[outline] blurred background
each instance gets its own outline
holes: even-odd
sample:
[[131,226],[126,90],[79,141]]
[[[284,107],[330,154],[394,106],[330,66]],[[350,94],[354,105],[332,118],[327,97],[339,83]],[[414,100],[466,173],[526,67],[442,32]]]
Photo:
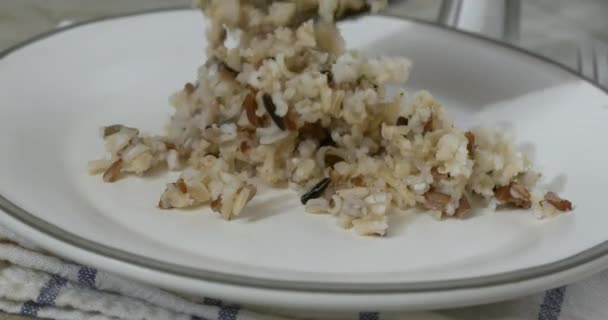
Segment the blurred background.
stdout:
[[[391,13],[430,21],[435,21],[488,35],[541,54],[570,67],[579,70],[587,76],[608,85],[608,4],[608,0],[405,0],[392,2]],[[32,36],[57,27],[60,23],[80,21],[113,15],[152,9],[191,5],[192,0],[0,0],[0,51]],[[471,17],[478,14],[485,15],[485,21],[476,21],[481,17]],[[508,30],[501,30],[505,25]]]

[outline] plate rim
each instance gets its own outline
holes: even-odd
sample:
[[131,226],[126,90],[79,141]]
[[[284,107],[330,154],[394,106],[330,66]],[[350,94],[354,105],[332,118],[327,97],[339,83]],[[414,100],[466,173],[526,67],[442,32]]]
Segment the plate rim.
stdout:
[[[139,255],[108,246],[79,236],[52,224],[19,207],[0,193],[0,211],[34,230],[66,245],[126,264],[174,276],[201,281],[263,289],[314,292],[374,294],[375,293],[428,293],[444,291],[482,289],[520,282],[558,274],[595,261],[608,255],[608,240],[576,254],[554,262],[533,267],[475,277],[445,280],[375,284],[371,283],[341,283],[306,281],[294,281],[252,277],[183,266]],[[484,42],[503,49],[529,57],[562,70],[577,78],[582,80],[608,95],[608,89],[602,87],[593,80],[577,72],[573,69],[538,54],[522,48],[477,34],[418,19],[390,14],[381,14],[382,17],[406,21],[449,32]],[[80,22],[64,27],[51,30],[28,39],[0,52],[0,61],[26,47],[37,42],[76,28],[115,20],[148,15],[182,11],[193,11],[191,7],[178,6],[165,8],[146,10],[104,17]]]

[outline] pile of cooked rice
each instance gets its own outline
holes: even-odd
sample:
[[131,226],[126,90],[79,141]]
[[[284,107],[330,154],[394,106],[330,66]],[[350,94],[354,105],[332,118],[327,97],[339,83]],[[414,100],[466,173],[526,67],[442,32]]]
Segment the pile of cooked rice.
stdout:
[[[470,212],[472,200],[490,206],[507,205],[525,208],[535,207],[544,215],[571,210],[571,203],[551,193],[537,195],[531,192],[538,178],[525,156],[515,149],[509,136],[497,129],[479,128],[468,131],[457,128],[442,106],[427,92],[419,92],[411,99],[402,91],[389,96],[386,89],[388,84],[403,84],[408,78],[411,62],[401,57],[367,57],[358,52],[345,50],[345,44],[334,22],[335,18],[362,11],[380,9],[387,1],[353,0],[252,1],[238,0],[201,0],[200,4],[210,21],[208,31],[208,61],[199,69],[197,82],[188,84],[171,98],[175,110],[164,136],[152,137],[143,135],[136,129],[116,124],[102,129],[106,149],[112,156],[108,159],[92,161],[89,165],[90,173],[103,173],[104,182],[114,182],[125,174],[144,175],[154,168],[167,165],[169,169],[182,171],[180,178],[166,187],[158,204],[161,209],[186,208],[208,205],[228,220],[238,216],[256,194],[255,181],[278,187],[289,187],[301,193],[301,199],[308,212],[334,215],[343,229],[353,228],[360,235],[385,235],[389,226],[387,217],[391,211],[423,207],[438,217],[464,218]],[[317,12],[319,17],[312,19],[311,12]]]

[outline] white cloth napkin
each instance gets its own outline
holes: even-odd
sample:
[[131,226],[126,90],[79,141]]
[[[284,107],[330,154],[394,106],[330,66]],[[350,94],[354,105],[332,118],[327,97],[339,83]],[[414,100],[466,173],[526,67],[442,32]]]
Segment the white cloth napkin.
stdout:
[[512,301],[489,305],[452,310],[423,313],[394,314],[375,312],[362,312],[355,314],[339,316],[300,314],[277,316],[253,311],[210,298],[193,299],[184,297],[126,279],[86,266],[63,260],[43,252],[12,232],[0,226],[0,293],[0,310],[5,312],[42,318],[62,320],[200,320],[263,320],[318,319],[387,320],[395,319],[434,320],[513,320],[517,319],[560,320],[608,320],[608,272],[579,283]]

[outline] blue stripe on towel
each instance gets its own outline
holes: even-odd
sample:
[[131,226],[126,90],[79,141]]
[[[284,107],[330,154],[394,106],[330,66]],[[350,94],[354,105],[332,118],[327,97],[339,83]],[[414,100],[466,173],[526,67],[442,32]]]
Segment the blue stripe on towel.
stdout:
[[375,312],[361,312],[359,315],[359,320],[379,320],[380,318],[379,313]]
[[555,288],[557,289],[548,290],[545,294],[544,300],[540,307],[538,318],[540,320],[557,320],[559,319],[565,295],[566,287]]
[[237,320],[237,317],[239,312],[239,308],[237,307],[232,307],[228,306],[226,307],[222,307],[219,312],[218,315],[218,320]]
[[79,284],[83,285],[89,288],[94,289],[96,288],[96,284],[97,270],[93,268],[84,266],[79,269],[78,274],[78,280]]
[[37,298],[35,302],[31,301],[27,302],[23,304],[20,313],[23,315],[32,316],[36,316],[41,307],[45,305],[54,305],[56,299],[59,294],[60,290],[67,285],[68,281],[66,279],[56,275],[52,275],[48,281],[41,289]]
[[22,305],[20,312],[21,315],[28,316],[36,317],[40,307],[39,305],[32,301],[28,301]]
[[53,305],[61,289],[66,286],[68,281],[66,279],[56,275],[52,275],[51,278],[43,288],[42,288],[36,301],[38,304],[47,305]]

